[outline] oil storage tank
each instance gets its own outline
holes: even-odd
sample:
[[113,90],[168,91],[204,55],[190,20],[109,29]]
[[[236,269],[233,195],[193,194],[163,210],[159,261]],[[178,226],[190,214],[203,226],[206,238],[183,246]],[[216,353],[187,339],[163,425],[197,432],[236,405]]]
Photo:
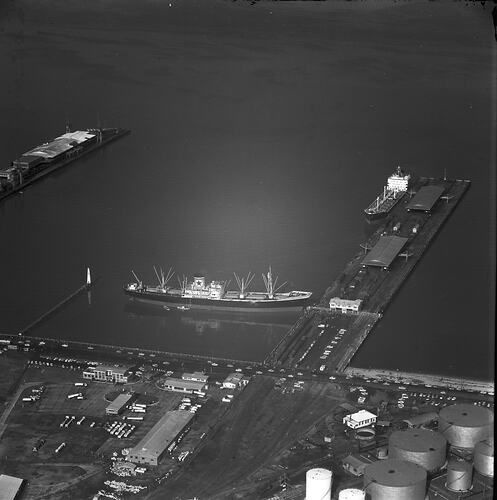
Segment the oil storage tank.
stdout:
[[446,438],[452,447],[472,450],[478,442],[484,440],[493,435],[493,425],[494,417],[493,412],[484,407],[468,404],[455,404],[442,409],[439,414],[439,430]]
[[349,488],[350,489],[345,489],[339,492],[338,500],[365,500],[365,493],[364,491],[359,489]]
[[417,464],[403,460],[390,458],[385,460],[372,463],[365,468],[364,477],[364,489],[370,496],[371,500],[425,500],[426,494],[427,473],[425,469]]
[[396,431],[392,433],[389,439],[389,457],[397,459],[406,460],[418,464],[431,473],[437,471],[444,465],[446,460],[447,442],[446,438],[439,433],[423,429],[410,429],[402,431]]
[[465,492],[470,490],[472,486],[473,465],[470,463],[463,460],[451,460],[447,467],[447,477],[445,485],[450,491],[459,492]]
[[481,474],[485,476],[492,477],[494,476],[494,438],[492,437],[480,442],[476,444],[474,451],[474,469]]
[[332,472],[329,470],[322,468],[315,468],[307,471],[306,476],[306,500],[331,500]]

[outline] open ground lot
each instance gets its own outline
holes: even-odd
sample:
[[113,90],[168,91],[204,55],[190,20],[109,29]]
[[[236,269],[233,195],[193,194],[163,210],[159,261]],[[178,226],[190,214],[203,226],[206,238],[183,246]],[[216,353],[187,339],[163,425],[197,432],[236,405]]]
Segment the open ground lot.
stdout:
[[[271,468],[273,458],[282,450],[288,447],[307,429],[330,412],[337,403],[342,392],[331,384],[320,382],[307,382],[303,391],[284,391],[275,389],[275,378],[257,375],[233,403],[222,422],[215,430],[199,453],[190,463],[159,490],[147,497],[151,499],[176,498],[187,498],[195,495],[201,498],[231,498],[232,488],[236,485],[241,498],[259,498],[261,488],[265,488],[264,483],[268,478],[266,467]],[[241,484],[248,484],[247,489]],[[273,471],[272,476],[279,474]]]

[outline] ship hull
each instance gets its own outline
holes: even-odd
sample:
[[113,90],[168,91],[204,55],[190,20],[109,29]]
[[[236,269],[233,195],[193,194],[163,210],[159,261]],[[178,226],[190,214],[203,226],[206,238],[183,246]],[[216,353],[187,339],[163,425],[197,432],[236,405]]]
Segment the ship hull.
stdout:
[[402,194],[401,196],[394,198],[390,198],[379,210],[375,211],[370,211],[369,207],[363,211],[369,220],[373,220],[380,219],[388,215],[388,214],[398,203],[402,199],[404,195]]
[[262,300],[222,299],[190,298],[157,292],[138,290],[130,290],[125,287],[124,292],[133,300],[148,303],[179,307],[184,306],[188,308],[203,309],[213,309],[235,311],[260,311],[264,312],[275,311],[299,311],[309,303],[311,294],[301,297],[295,297],[273,300],[266,299]]

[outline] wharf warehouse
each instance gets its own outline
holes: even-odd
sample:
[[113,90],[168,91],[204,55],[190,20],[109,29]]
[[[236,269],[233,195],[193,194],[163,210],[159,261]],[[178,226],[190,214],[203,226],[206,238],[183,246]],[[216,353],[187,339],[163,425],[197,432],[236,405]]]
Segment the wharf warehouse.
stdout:
[[0,474],[0,500],[14,500],[20,498],[25,481],[24,479],[4,474]]
[[414,463],[403,460],[389,458],[385,460],[372,463],[365,468],[364,475],[363,489],[370,495],[371,500],[425,500],[427,479],[427,473],[424,468]]
[[435,186],[426,186],[422,187],[419,191],[407,205],[405,210],[411,211],[413,210],[426,212],[430,212],[435,204],[442,195],[445,189],[441,186]]
[[446,462],[447,446],[447,441],[445,437],[437,432],[421,429],[410,429],[403,431],[396,431],[391,434],[389,438],[389,458],[405,460],[418,464],[431,473],[436,471],[442,468]]
[[188,393],[190,394],[197,393],[204,391],[207,387],[206,383],[197,381],[190,380],[186,380],[170,377],[166,377],[161,384],[161,388],[171,391],[175,392]]
[[130,393],[122,393],[117,396],[106,408],[106,415],[116,415],[120,414],[123,410],[127,403],[134,399],[135,395]]
[[476,444],[481,441],[493,436],[493,429],[494,417],[493,412],[485,407],[462,403],[445,407],[439,413],[439,430],[445,437],[452,447],[464,449],[473,450]]
[[172,451],[178,442],[189,430],[192,424],[194,414],[189,411],[183,410],[171,410],[166,413],[152,428],[137,445],[130,450],[126,458],[130,462],[141,464],[158,465],[160,459],[166,451]]
[[407,242],[409,238],[405,238],[396,236],[381,236],[378,241],[362,261],[362,266],[369,266],[382,267],[387,270]]

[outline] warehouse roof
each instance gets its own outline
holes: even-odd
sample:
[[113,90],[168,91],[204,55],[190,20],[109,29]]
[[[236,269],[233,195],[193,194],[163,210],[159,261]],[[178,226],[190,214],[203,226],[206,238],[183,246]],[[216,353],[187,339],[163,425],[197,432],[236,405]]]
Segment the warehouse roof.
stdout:
[[404,246],[408,240],[407,238],[392,236],[381,236],[379,240],[362,261],[362,265],[372,266],[389,267],[392,262]]
[[135,447],[130,450],[130,455],[141,455],[157,459],[178,435],[189,422],[193,419],[194,415],[192,412],[184,410],[171,410],[166,413],[150,430]]
[[0,474],[0,500],[11,500],[15,499],[24,481],[24,479],[11,476],[3,474]]
[[412,200],[407,204],[406,209],[411,210],[430,211],[436,202],[444,192],[444,187],[440,186],[435,186],[431,185],[422,187]]

